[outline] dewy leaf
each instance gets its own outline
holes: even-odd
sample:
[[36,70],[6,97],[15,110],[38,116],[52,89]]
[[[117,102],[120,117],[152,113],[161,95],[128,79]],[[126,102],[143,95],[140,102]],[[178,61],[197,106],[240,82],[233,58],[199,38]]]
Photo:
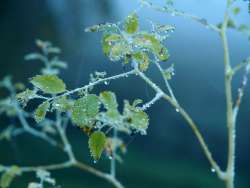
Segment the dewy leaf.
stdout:
[[16,176],[21,174],[21,169],[17,166],[13,166],[3,174],[2,175],[0,182],[0,187],[3,188],[8,188]]
[[121,35],[117,34],[104,34],[102,40],[102,45],[103,53],[107,56],[109,56],[111,48],[113,45],[113,43],[118,41],[122,39]]
[[42,90],[43,92],[51,94],[56,94],[64,92],[66,89],[65,83],[59,78],[55,75],[38,75],[34,77],[33,77],[30,82],[36,87]]
[[138,17],[136,13],[133,13],[131,14],[127,17],[125,21],[124,28],[127,33],[132,34],[138,31],[139,25]]
[[52,105],[53,107],[53,109],[55,109],[59,111],[64,112],[71,110],[73,105],[73,103],[72,105],[73,101],[66,98],[68,97],[64,96],[61,96],[63,97],[60,97],[53,101]]
[[91,135],[88,142],[91,155],[94,159],[96,161],[98,161],[100,158],[105,147],[106,141],[106,137],[104,133],[100,131],[97,131],[92,134]]
[[149,123],[149,119],[147,114],[143,111],[137,108],[130,105],[128,101],[125,101],[124,103],[124,107],[123,114],[126,122],[129,126],[131,128],[141,133],[142,134],[146,134],[146,131],[148,127]]
[[157,38],[154,34],[150,34],[145,32],[142,32],[134,38],[134,42],[135,46],[137,46],[142,49],[146,49],[148,50],[156,56],[156,58],[160,60],[161,61],[167,61],[169,57],[169,54],[167,49],[162,43],[161,45],[161,41],[157,39]]
[[92,94],[89,94],[75,101],[72,112],[72,121],[79,126],[92,126],[94,118],[95,118],[99,111],[100,103],[99,99],[96,95]]
[[148,56],[145,52],[137,52],[132,55],[134,60],[135,60],[139,63],[139,67],[141,71],[146,71],[148,68],[150,61],[149,57]]
[[117,109],[118,106],[116,98],[115,93],[109,91],[105,91],[101,93],[100,92],[100,97],[99,97],[101,101],[104,105],[107,110],[110,110]]
[[39,123],[44,120],[45,117],[48,110],[49,110],[50,104],[48,101],[46,101],[44,102],[38,106],[38,107],[35,111],[34,117],[36,122]]

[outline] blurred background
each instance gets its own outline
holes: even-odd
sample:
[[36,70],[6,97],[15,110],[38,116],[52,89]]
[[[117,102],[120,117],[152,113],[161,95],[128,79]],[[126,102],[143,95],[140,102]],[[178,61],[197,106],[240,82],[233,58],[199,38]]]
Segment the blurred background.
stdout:
[[[28,78],[38,73],[41,67],[39,63],[24,61],[24,55],[36,49],[34,42],[35,39],[49,40],[62,49],[62,59],[68,63],[69,68],[60,75],[71,89],[88,83],[89,74],[95,71],[106,71],[110,75],[124,72],[123,67],[118,63],[110,63],[102,53],[100,42],[100,34],[83,32],[86,26],[104,22],[116,22],[122,20],[132,11],[138,7],[138,2],[134,0],[28,0],[24,1],[2,0],[0,6],[0,79],[7,75],[13,75],[14,81],[22,81],[27,84]],[[165,63],[163,67],[168,67],[171,63],[175,64],[175,75],[171,83],[179,101],[191,115],[199,126],[215,158],[224,169],[226,165],[227,151],[227,141],[225,119],[225,103],[223,79],[223,52],[219,38],[217,34],[189,20],[154,11],[144,7],[139,13],[141,21],[140,28],[149,28],[148,19],[161,24],[171,24],[177,27],[166,42],[171,55],[169,62]],[[150,127],[146,136],[137,136],[129,145],[123,163],[118,165],[118,178],[127,188],[136,188],[140,187],[149,188],[155,187],[162,188],[217,188],[225,187],[212,171],[197,141],[189,127],[176,111],[170,105],[160,100],[149,110],[150,118]],[[0,142],[0,164],[12,164],[25,165],[46,164],[64,160],[64,154],[49,146],[45,143],[28,135],[23,135],[9,142],[5,141]],[[250,90],[248,86],[239,116],[237,127],[236,188],[250,188],[250,157],[249,142],[250,122]],[[212,0],[208,1],[200,0],[175,0],[175,8],[201,16],[215,24],[222,20],[225,7],[225,0]],[[145,84],[134,76],[125,80],[116,80],[108,85],[98,88],[96,92],[107,88],[117,93],[120,103],[125,99],[133,100],[139,97],[148,102],[155,94]],[[100,179],[81,171],[73,169],[54,171],[52,175],[63,188],[108,188],[112,186]],[[86,138],[78,129],[72,127],[69,131],[69,136],[78,158],[100,169],[107,169],[109,163],[108,159],[104,159],[95,165],[89,156]],[[249,55],[250,46],[246,36],[233,31],[229,31],[231,58],[234,65],[240,62]],[[27,183],[35,179],[34,174],[28,174],[18,177],[11,187],[16,188],[27,187]],[[239,23],[249,23],[249,18],[246,1],[239,1],[239,5],[242,11],[236,19]],[[153,65],[147,73],[158,83],[164,86],[159,74]],[[236,93],[241,77],[236,77],[233,83]],[[7,122],[2,119],[0,126],[4,126]],[[156,3],[163,1],[157,0]]]

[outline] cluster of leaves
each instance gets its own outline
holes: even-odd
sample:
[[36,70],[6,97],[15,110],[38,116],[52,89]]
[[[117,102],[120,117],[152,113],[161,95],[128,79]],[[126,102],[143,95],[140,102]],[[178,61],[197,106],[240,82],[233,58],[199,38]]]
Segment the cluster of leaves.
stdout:
[[[124,106],[122,114],[118,111],[118,105],[115,94],[109,91],[103,91],[99,96],[87,93],[82,96],[75,100],[71,99],[65,95],[58,96],[44,101],[37,107],[34,113],[34,117],[37,123],[42,122],[45,118],[47,112],[57,110],[61,112],[69,112],[73,123],[82,129],[89,128],[97,131],[90,135],[89,145],[91,153],[94,159],[98,160],[102,152],[106,147],[106,135],[101,131],[109,128],[113,128],[119,131],[130,134],[132,132],[139,132],[145,135],[148,125],[148,117],[146,113],[136,106],[140,103],[136,100],[131,106],[128,101],[124,101]],[[38,75],[30,79],[30,82],[34,85],[36,92],[41,92],[47,95],[53,95],[62,93],[66,91],[66,87],[63,81],[57,75]],[[28,95],[27,98],[23,98],[19,101],[28,101],[30,97]],[[22,92],[16,96],[18,97],[26,97]]]
[[152,58],[157,61],[168,61],[169,55],[167,48],[163,44],[168,32],[173,30],[173,27],[167,27],[159,26],[157,30],[153,30],[152,32],[144,31],[139,31],[139,22],[137,14],[135,12],[130,14],[122,24],[120,23],[114,24],[109,23],[96,25],[89,27],[84,30],[87,32],[103,32],[102,41],[102,48],[105,55],[108,56],[111,61],[122,61],[125,65],[132,61],[132,66],[138,66],[141,71],[147,70]]

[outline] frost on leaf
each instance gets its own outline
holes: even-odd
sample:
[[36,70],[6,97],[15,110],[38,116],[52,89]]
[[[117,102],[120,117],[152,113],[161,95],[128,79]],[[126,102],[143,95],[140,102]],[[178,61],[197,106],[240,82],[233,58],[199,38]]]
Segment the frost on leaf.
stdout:
[[124,26],[124,29],[127,33],[132,34],[138,31],[139,26],[138,17],[136,13],[133,13],[131,14],[126,18]]
[[3,188],[8,188],[14,179],[17,175],[21,175],[21,169],[17,166],[13,166],[9,168],[6,172],[2,174],[0,182],[0,187]]
[[100,158],[104,149],[105,149],[106,141],[106,137],[104,133],[100,131],[95,131],[97,132],[92,133],[90,137],[88,142],[91,155],[94,159],[96,161],[98,161]]
[[93,94],[89,94],[75,101],[73,106],[72,113],[72,119],[73,123],[74,123],[81,127],[84,126],[92,126],[94,122],[95,118],[99,111],[100,103],[100,102],[97,96]]
[[36,122],[39,123],[44,120],[47,112],[49,110],[50,104],[48,101],[46,101],[44,102],[38,106],[36,110],[35,111],[34,117]]
[[65,83],[59,78],[55,75],[38,75],[34,77],[33,77],[30,82],[36,87],[43,91],[43,92],[51,94],[56,94],[64,92],[66,89]]
[[124,105],[123,115],[125,119],[125,123],[132,129],[141,133],[142,134],[146,134],[146,130],[147,130],[149,124],[149,120],[148,116],[145,112],[141,110],[136,107],[130,105],[128,101],[126,101],[125,100]]

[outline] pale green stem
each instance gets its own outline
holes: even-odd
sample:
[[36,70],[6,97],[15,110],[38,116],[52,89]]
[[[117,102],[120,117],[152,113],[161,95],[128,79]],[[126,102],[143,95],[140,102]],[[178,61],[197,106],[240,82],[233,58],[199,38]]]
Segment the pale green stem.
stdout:
[[233,106],[232,87],[232,79],[233,73],[230,62],[229,51],[227,35],[227,27],[229,18],[229,14],[231,2],[231,0],[227,0],[227,5],[226,9],[223,23],[220,34],[221,34],[222,43],[224,52],[224,63],[225,89],[227,112],[227,117],[228,139],[228,159],[226,172],[226,176],[225,180],[227,188],[234,188],[235,164],[235,146],[236,148],[235,139],[236,133],[235,122],[233,110]]
[[[110,169],[110,175],[113,177],[117,176],[116,175],[116,146],[115,144],[114,151],[112,151],[112,157],[111,162],[110,166],[111,164]],[[116,141],[117,135],[118,133],[116,128],[114,128],[113,131],[113,137]]]
[[204,139],[197,126],[192,119],[182,107],[171,97],[162,91],[162,89],[160,88],[153,82],[143,73],[138,70],[137,69],[137,73],[153,90],[157,93],[163,93],[163,98],[169,102],[181,115],[186,121],[190,127],[193,131],[198,140],[205,155],[210,163],[212,167],[220,178],[223,179],[225,178],[225,174],[224,173],[220,168],[216,162],[213,158],[211,153]]

